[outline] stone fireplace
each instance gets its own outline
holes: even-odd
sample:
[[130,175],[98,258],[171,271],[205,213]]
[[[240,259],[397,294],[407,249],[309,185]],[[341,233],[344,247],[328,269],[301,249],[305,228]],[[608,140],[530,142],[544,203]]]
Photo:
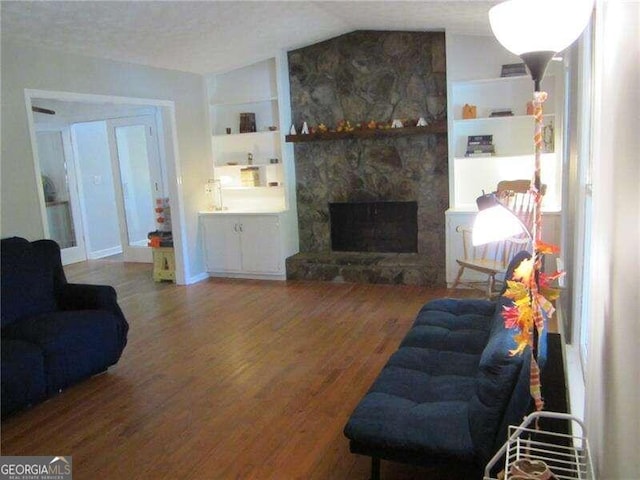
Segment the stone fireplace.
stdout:
[[[446,134],[426,134],[373,138],[360,138],[294,143],[300,253],[287,259],[287,277],[291,279],[308,279],[445,286],[445,211],[448,206],[448,167]],[[331,128],[344,119],[353,123],[424,118],[429,122],[446,120],[446,79],[444,34],[440,32],[406,32],[359,31],[289,52],[289,62],[292,117],[297,129],[305,121],[311,126],[323,123]],[[338,234],[332,226],[333,215],[345,205],[352,205],[347,230]],[[399,205],[410,206],[412,220],[385,212],[371,216],[372,212]],[[354,227],[364,229],[364,240]],[[340,243],[339,248],[331,248],[337,239]],[[398,246],[400,237],[408,244]],[[397,250],[389,250],[387,244],[392,244]]]

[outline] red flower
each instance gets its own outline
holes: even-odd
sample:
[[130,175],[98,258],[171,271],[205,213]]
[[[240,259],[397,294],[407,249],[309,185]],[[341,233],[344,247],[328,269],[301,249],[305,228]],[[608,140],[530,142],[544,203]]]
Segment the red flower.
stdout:
[[513,306],[504,306],[502,314],[504,320],[505,328],[510,329],[519,328],[519,319],[520,315],[518,307]]

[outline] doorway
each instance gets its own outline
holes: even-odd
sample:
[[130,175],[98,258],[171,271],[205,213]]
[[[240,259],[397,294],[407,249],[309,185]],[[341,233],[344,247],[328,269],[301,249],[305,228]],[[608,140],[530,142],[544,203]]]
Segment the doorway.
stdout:
[[[165,198],[164,190],[163,170],[160,160],[157,131],[154,117],[150,115],[135,117],[107,120],[107,127],[114,180],[116,204],[118,212],[120,235],[124,261],[152,263],[152,252],[148,245],[148,233],[156,230],[159,226],[156,221],[155,208],[156,200]],[[170,229],[170,226],[161,225],[163,229]]]
[[[97,254],[88,240],[83,258],[100,258],[122,252],[123,261],[152,262],[152,252],[147,246],[147,234],[156,229],[154,203],[156,198],[170,199],[172,205],[178,209],[182,193],[178,182],[169,183],[168,178],[179,178],[179,166],[175,144],[175,114],[173,102],[92,95],[24,90],[34,151],[35,171],[42,172],[41,163],[46,163],[43,140],[39,138],[42,121],[40,117],[36,127],[37,111],[32,109],[38,102],[38,108],[56,112],[43,123],[55,125],[64,139],[64,128],[70,147],[63,147],[67,167],[65,171],[69,187],[68,213],[60,217],[74,223],[71,231],[76,241],[66,242],[54,233],[56,229],[48,217],[44,183],[41,192],[42,222],[46,237],[53,238],[61,244],[75,243],[74,247],[82,250],[82,241],[87,235],[89,213],[81,198],[97,198],[100,187],[111,187],[112,198],[98,210],[100,218],[106,218],[108,213],[116,215],[116,228],[109,229],[117,235],[117,244],[98,249]],[[82,165],[78,164],[78,146],[74,127],[101,126],[107,146],[107,162],[110,173],[90,173],[86,176]],[[185,277],[183,243],[179,237],[174,243],[176,258],[176,282],[183,283]],[[178,215],[173,215],[174,238],[182,235],[182,222]],[[65,263],[83,260],[82,256],[67,257]],[[67,115],[58,115],[57,109],[66,111]]]

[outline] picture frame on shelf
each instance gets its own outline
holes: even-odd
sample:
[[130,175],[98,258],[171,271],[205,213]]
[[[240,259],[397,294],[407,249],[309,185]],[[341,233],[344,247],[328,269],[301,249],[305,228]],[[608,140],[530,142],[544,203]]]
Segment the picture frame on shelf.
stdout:
[[501,78],[507,77],[511,77],[526,76],[527,72],[525,63],[515,63],[513,64],[506,64],[502,65],[501,72]]

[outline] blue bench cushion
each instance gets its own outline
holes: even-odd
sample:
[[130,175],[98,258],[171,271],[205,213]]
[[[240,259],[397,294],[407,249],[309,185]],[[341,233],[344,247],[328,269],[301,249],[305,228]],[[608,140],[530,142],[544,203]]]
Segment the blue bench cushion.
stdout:
[[496,303],[479,300],[444,300],[431,301],[421,309],[412,328],[402,342],[399,349],[393,354],[367,394],[356,408],[345,428],[345,435],[356,443],[369,445],[375,448],[411,451],[426,456],[449,457],[469,462],[474,459],[475,450],[469,424],[469,402],[477,393],[478,366],[492,327],[491,317],[496,308]]
[[46,389],[44,370],[44,358],[40,349],[35,345],[26,341],[3,338],[1,342],[1,370],[0,374],[1,382],[1,398],[3,415],[10,413],[25,405],[33,404],[45,397]]
[[364,397],[350,418],[345,428],[345,435],[354,442],[364,444],[374,448],[412,451],[428,457],[434,455],[452,457],[465,461],[472,460],[474,453],[473,446],[469,431],[468,422],[467,401],[453,401],[418,403],[408,399],[373,390]]
[[10,338],[20,338],[37,345],[42,351],[44,358],[44,367],[48,394],[56,392],[84,378],[100,372],[117,361],[120,355],[118,329],[120,320],[110,312],[93,310],[63,311],[37,315],[13,324],[3,329],[3,336]]

